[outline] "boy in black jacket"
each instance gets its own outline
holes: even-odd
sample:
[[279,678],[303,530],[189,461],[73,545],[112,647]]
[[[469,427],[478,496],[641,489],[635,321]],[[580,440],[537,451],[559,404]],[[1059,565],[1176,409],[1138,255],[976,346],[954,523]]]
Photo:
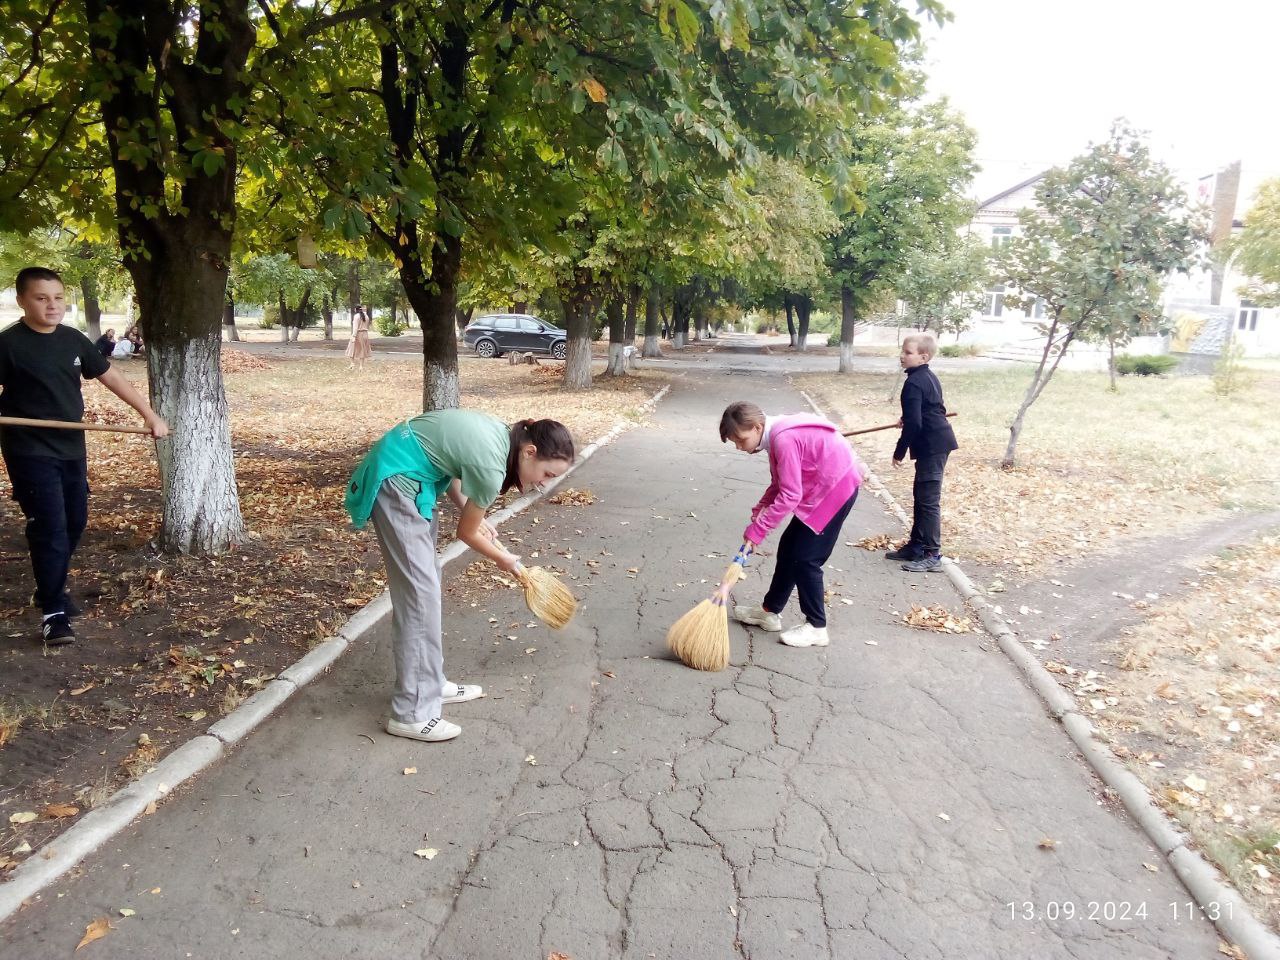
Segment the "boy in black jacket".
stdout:
[[899,423],[902,431],[893,455],[894,467],[900,467],[907,452],[915,461],[915,477],[913,486],[914,520],[909,540],[906,544],[885,554],[887,559],[903,561],[902,569],[911,572],[932,572],[941,570],[940,525],[940,502],[943,472],[950,453],[959,446],[947,418],[940,383],[928,365],[938,348],[933,334],[921,333],[904,337],[899,363],[908,376],[901,393],[902,418]]

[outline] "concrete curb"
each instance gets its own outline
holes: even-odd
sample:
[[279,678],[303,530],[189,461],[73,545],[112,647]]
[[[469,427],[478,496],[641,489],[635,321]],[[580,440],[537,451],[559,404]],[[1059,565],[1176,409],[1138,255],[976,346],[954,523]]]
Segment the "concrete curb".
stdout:
[[[105,803],[83,815],[74,825],[25,859],[0,886],[0,923],[18,911],[30,898],[77,866],[81,861],[146,812],[150,804],[159,802],[175,787],[199,773],[253,731],[298,690],[325,672],[349,648],[391,613],[390,592],[384,591],[349,619],[334,636],[315,647],[224,718],[210,726],[208,730],[174,750],[145,775],[116,791]],[[542,492],[523,496],[490,518],[495,526],[515,516],[550,493],[586,461],[625,432],[633,424],[621,419],[603,437],[584,448],[566,473],[547,484]],[[440,553],[441,568],[470,550],[457,540]],[[652,411],[671,389],[669,383],[639,408],[645,412]]]
[[[1046,705],[1051,716],[1059,721],[1090,767],[1115,792],[1134,821],[1164,855],[1205,916],[1225,938],[1243,949],[1251,960],[1280,960],[1280,938],[1258,921],[1240,895],[1200,853],[1187,846],[1188,836],[1178,828],[1155,802],[1143,782],[1117,759],[1108,746],[1096,738],[1093,726],[1085,716],[1077,712],[1076,703],[1035,656],[1022,645],[1015,632],[955,562],[944,558],[943,569],[960,596],[974,607],[983,625]],[[874,493],[908,529],[912,522],[896,499],[873,472],[866,478]],[[809,394],[799,391],[817,414],[826,415]]]

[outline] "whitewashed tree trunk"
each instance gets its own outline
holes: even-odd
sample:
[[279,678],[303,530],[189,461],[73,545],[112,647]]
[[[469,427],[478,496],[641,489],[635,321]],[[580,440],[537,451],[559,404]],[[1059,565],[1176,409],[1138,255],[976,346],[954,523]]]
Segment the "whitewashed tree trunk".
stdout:
[[854,348],[852,343],[846,343],[842,341],[839,348],[839,372],[844,373],[851,373],[853,369]]
[[423,400],[423,411],[454,409],[459,406],[460,392],[458,369],[455,355],[453,365],[429,361],[425,365]]
[[625,343],[609,343],[607,364],[605,376],[623,376],[627,373],[625,358]]
[[807,334],[803,335],[797,335],[796,342],[796,350],[803,353],[806,349],[807,341]]
[[645,358],[658,358],[662,356],[659,344],[659,338],[655,335],[652,336],[646,335],[643,342],[642,355]]
[[567,342],[567,348],[563,383],[566,388],[577,390],[589,389],[592,385],[591,350],[591,341],[586,337],[571,337]]
[[685,336],[683,331],[675,331],[672,341],[674,348],[679,349],[683,349],[685,346]]
[[189,341],[181,347],[158,344],[149,345],[147,360],[153,406],[170,427],[170,436],[156,444],[162,491],[163,512],[160,547],[165,551],[205,555],[219,553],[244,540],[245,530],[239,504],[231,447],[229,415],[219,361],[221,341],[216,335]]

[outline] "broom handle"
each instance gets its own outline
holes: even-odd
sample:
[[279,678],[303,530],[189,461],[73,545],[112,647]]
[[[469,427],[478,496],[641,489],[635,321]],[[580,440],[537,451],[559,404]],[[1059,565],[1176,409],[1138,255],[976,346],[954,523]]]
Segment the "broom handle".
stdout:
[[151,435],[151,428],[137,426],[51,420],[16,417],[0,416],[0,426],[19,426],[88,431],[102,431]]
[[720,594],[727,596],[728,592],[732,587],[744,574],[744,564],[754,551],[754,547],[749,543],[744,542],[739,548],[734,560],[727,568],[719,586],[713,595]]
[[[897,428],[899,424],[895,422],[873,427],[844,432],[840,435],[844,437],[848,437]],[[944,415],[948,418],[954,418],[957,414],[954,412],[949,412]]]

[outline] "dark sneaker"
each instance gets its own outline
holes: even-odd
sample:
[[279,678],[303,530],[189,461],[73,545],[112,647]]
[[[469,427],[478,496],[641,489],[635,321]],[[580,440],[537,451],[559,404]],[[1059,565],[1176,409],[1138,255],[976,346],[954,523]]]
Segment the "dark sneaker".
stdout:
[[916,549],[909,544],[886,552],[883,557],[892,561],[913,561],[918,559],[919,555]]
[[46,619],[42,626],[42,637],[46,645],[53,646],[71,644],[75,639],[75,634],[69,619],[66,614],[57,614]]
[[941,557],[936,555],[919,558],[902,564],[901,569],[905,571],[914,573],[927,572],[942,572],[942,566]]

